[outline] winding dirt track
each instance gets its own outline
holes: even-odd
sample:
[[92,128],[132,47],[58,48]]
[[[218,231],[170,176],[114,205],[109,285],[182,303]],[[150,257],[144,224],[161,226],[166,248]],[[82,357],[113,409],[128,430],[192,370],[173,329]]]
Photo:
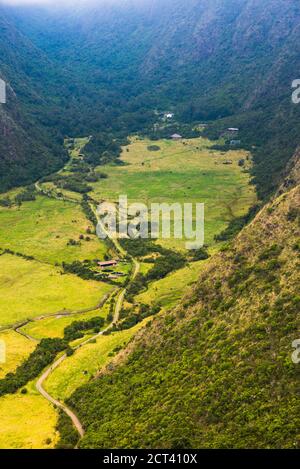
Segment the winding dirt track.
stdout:
[[41,395],[51,403],[61,409],[70,417],[72,421],[74,426],[79,433],[80,437],[84,437],[84,430],[79,419],[78,418],[75,413],[64,404],[55,399],[44,390],[43,385],[44,382],[52,372],[54,370],[67,358],[66,354],[62,355],[51,367],[47,369],[39,379],[36,384],[36,388]]
[[[36,388],[41,395],[47,400],[54,405],[58,407],[64,411],[71,419],[80,436],[83,437],[84,433],[83,427],[80,421],[74,412],[68,407],[63,403],[54,398],[44,389],[43,384],[54,370],[59,367],[62,362],[67,358],[67,354],[63,354],[60,358],[55,361],[41,376],[38,380],[36,384]],[[110,324],[106,329],[95,335],[96,336],[91,337],[74,348],[74,352],[103,334],[110,328]]]
[[[44,389],[43,385],[46,380],[55,369],[59,367],[62,362],[67,358],[67,354],[64,354],[51,365],[42,375],[37,381],[36,386],[37,391],[47,400],[51,403],[64,411],[69,416],[72,421],[74,426],[79,433],[80,437],[84,437],[84,429],[79,419],[73,411],[63,403],[54,398]],[[120,291],[115,307],[114,317],[112,323],[104,330],[74,348],[74,351],[82,347],[96,338],[104,334],[112,325],[118,321],[127,289],[126,288]],[[122,256],[126,256],[127,252],[122,248],[117,239],[114,238],[108,233],[106,233]],[[140,268],[140,263],[133,257],[132,260],[134,267],[131,277],[131,282],[135,279],[139,272]],[[100,224],[102,222],[97,215],[97,213],[95,213]]]

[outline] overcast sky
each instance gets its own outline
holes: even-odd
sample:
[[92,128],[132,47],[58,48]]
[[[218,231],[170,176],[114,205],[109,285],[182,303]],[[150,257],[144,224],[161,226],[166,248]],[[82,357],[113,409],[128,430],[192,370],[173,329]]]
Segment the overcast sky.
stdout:
[[[58,4],[71,3],[71,0],[0,0],[0,3],[11,5],[23,5],[42,4],[50,4],[52,3],[58,5]],[[85,3],[90,0],[76,0],[76,2]]]
[[[133,1],[134,0],[0,0],[0,4],[13,5],[25,5],[42,4],[40,5],[47,4],[52,4],[57,6],[65,4],[79,3],[83,4],[88,3],[129,3]],[[145,3],[145,0],[135,0],[136,4],[137,3],[144,1]]]
[[[18,5],[35,4],[52,3],[56,0],[0,0],[0,5],[1,3],[5,4]],[[65,0],[61,0],[63,1]]]
[[82,3],[80,4],[91,3],[114,3],[118,1],[121,2],[126,3],[127,0],[0,0],[0,6],[1,4],[12,5],[41,5],[46,4],[44,5],[52,4],[56,6],[67,4]]

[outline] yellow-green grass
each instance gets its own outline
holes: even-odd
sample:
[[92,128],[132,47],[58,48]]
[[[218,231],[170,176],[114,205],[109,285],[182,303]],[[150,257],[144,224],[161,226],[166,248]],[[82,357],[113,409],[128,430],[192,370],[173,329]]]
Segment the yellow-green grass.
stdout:
[[[94,234],[88,236],[86,232],[88,228],[93,228],[91,223],[87,219],[83,213],[80,206],[72,203],[57,200],[42,196],[38,196],[35,201],[27,202],[23,203],[20,208],[15,207],[11,208],[0,208],[0,248],[7,248],[46,262],[54,263],[69,262],[76,260],[94,259],[96,258],[103,259],[106,249],[105,243]],[[78,241],[81,235],[90,237],[91,241],[81,240],[79,246],[67,246],[70,239]]]
[[[115,267],[111,267],[107,269],[112,277],[114,283],[121,285],[123,285],[125,281],[126,281],[132,270],[132,264],[128,262],[121,262]],[[122,276],[115,275],[118,273],[122,274]]]
[[[57,174],[64,175],[71,175],[71,168],[73,161],[82,159],[80,155],[84,150],[85,145],[89,142],[89,137],[85,137],[81,138],[74,138],[74,147],[72,150],[68,150],[70,158],[66,164]],[[43,191],[57,198],[57,193],[61,193],[65,199],[70,199],[71,201],[80,202],[82,199],[82,194],[65,189],[61,188],[58,189],[56,185],[50,181],[46,183],[41,183],[40,186],[42,187]],[[66,140],[65,142],[66,148],[68,143]]]
[[0,342],[2,341],[5,345],[6,354],[5,355],[5,363],[0,363],[0,379],[4,378],[7,373],[14,372],[19,365],[26,359],[35,348],[36,344],[19,334],[13,330],[8,330],[0,333]]
[[67,398],[80,386],[88,382],[90,378],[94,376],[99,370],[110,362],[112,358],[110,354],[118,347],[125,347],[128,342],[146,323],[150,319],[147,319],[129,330],[120,331],[106,336],[100,336],[96,339],[96,343],[90,343],[77,350],[75,354],[65,360],[49,377],[45,383],[45,388],[49,394],[58,399],[63,400]]
[[141,262],[140,264],[140,268],[139,273],[144,274],[142,275],[146,275],[151,269],[154,265],[154,263]]
[[97,309],[90,312],[85,313],[81,314],[73,314],[69,316],[63,316],[59,315],[52,317],[46,318],[41,320],[30,322],[25,326],[21,330],[35,339],[39,340],[43,338],[62,338],[64,334],[64,329],[71,324],[76,321],[86,321],[95,317],[101,317],[106,318],[108,313],[107,307],[102,307],[101,309]]
[[27,386],[28,393],[24,395],[20,393],[5,396],[0,398],[0,413],[1,417],[0,436],[0,449],[40,449],[53,448],[58,440],[58,435],[55,429],[57,421],[57,414],[53,406],[34,390],[33,386]]
[[23,187],[17,187],[12,189],[11,189],[5,193],[2,193],[0,196],[1,199],[8,197],[8,198],[13,199],[24,190]]
[[[203,138],[192,139],[178,142],[166,140],[154,142],[160,147],[160,151],[149,151],[148,146],[154,144],[150,141],[132,138],[129,146],[124,148],[121,158],[125,166],[106,166],[101,168],[109,177],[93,184],[93,197],[99,200],[104,199],[114,201],[118,200],[119,195],[127,195],[129,202],[143,202],[149,205],[152,202],[205,203],[205,241],[209,244],[213,243],[214,236],[222,231],[233,217],[243,215],[256,200],[254,187],[250,183],[249,174],[239,166],[239,160],[249,158],[246,163],[246,167],[250,167],[251,161],[247,152],[241,150],[224,153],[210,149],[213,143]],[[185,246],[182,241],[169,240],[163,243],[173,248]],[[233,164],[223,164],[229,161]]]
[[7,254],[0,256],[0,327],[17,323],[29,319],[35,318],[45,314],[54,313],[65,310],[76,311],[95,306],[100,302],[101,298],[112,290],[111,286],[102,282],[90,281],[86,281],[74,275],[62,275],[59,268],[46,264],[35,261],[28,261],[19,257]]
[[[84,150],[85,145],[89,142],[89,137],[79,137],[74,139],[74,145],[73,143],[74,148],[71,150],[69,150],[70,160],[65,166],[62,171],[68,170],[72,162],[72,160],[75,160],[80,159],[80,155]],[[69,142],[65,141],[65,145]]]
[[169,309],[175,306],[187,292],[189,287],[197,280],[200,274],[201,270],[208,261],[199,261],[190,264],[186,267],[177,271],[158,281],[154,282],[149,285],[148,290],[142,293],[136,297],[135,301],[146,304],[160,304],[165,309]]
[[[61,188],[58,189],[56,185],[52,182],[47,182],[45,183],[41,183],[40,186],[45,194],[61,202],[64,199],[69,200],[71,204],[72,203],[80,203],[82,200],[82,194],[65,189]],[[62,175],[67,174],[67,172],[63,171],[59,173]],[[57,194],[61,193],[63,197],[61,197]]]

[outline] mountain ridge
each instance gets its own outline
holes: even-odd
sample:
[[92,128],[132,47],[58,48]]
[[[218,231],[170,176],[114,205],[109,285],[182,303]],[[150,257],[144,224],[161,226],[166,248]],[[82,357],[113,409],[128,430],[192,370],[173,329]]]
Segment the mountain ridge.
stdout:
[[[171,312],[159,315],[139,335],[113,364],[93,382],[77,390],[68,402],[78,413],[87,430],[80,447],[105,448],[109,443],[112,448],[204,448],[299,448],[299,409],[298,394],[299,366],[292,362],[292,343],[299,335],[299,292],[300,184],[295,183],[263,208],[255,218],[223,252],[213,257],[201,273],[195,286],[178,307]],[[295,159],[296,167],[299,163],[299,155]]]
[[[211,122],[213,138],[218,138],[224,126],[240,127],[242,144],[254,152],[254,179],[261,198],[266,199],[275,192],[282,181],[284,169],[299,143],[300,107],[291,104],[291,84],[299,70],[300,5],[291,0],[267,0],[263,3],[256,0],[204,0],[189,0],[185,2],[165,0],[140,4],[136,2],[99,6],[93,3],[90,7],[69,9],[29,8],[6,8],[5,13],[22,33],[66,75],[54,77],[60,88],[58,94],[46,84],[46,90],[53,98],[57,106],[46,115],[63,135],[109,133],[117,138],[121,131],[128,134],[139,131],[152,132],[154,120],[154,110],[173,109],[178,120],[192,125],[202,120]],[[61,83],[69,80],[66,86]]]

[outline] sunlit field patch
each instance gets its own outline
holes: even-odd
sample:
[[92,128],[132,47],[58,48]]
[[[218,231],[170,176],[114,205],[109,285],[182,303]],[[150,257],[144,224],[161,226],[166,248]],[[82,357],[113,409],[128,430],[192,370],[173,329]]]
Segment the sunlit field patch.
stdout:
[[23,360],[29,356],[36,346],[35,342],[29,340],[13,330],[9,330],[0,332],[0,341],[4,341],[6,352],[5,363],[0,363],[0,379],[4,378],[4,376],[8,373],[14,372],[17,367],[23,362]]
[[34,390],[33,385],[30,386],[27,394],[18,393],[13,395],[8,395],[0,398],[0,413],[1,417],[0,436],[0,449],[45,449],[54,447],[58,439],[58,435],[55,429],[57,421],[57,414],[53,406]]
[[[106,249],[105,244],[98,239],[95,234],[89,232],[94,230],[91,223],[84,215],[80,206],[69,202],[38,196],[35,201],[25,202],[19,207],[6,208],[0,207],[0,248],[6,248],[35,258],[42,261],[53,263],[71,262],[77,260],[93,259],[97,258],[103,259]],[[71,245],[70,240],[76,241],[75,245]]]
[[90,378],[94,376],[97,372],[111,360],[111,353],[118,348],[124,347],[128,342],[146,323],[148,318],[131,329],[118,332],[105,336],[99,336],[94,343],[87,344],[82,348],[77,350],[75,354],[65,360],[49,377],[45,384],[45,389],[53,396],[58,399],[63,400],[67,398],[80,386],[88,382]]
[[[101,168],[109,177],[93,184],[93,197],[117,202],[119,195],[127,195],[129,202],[142,202],[148,204],[154,202],[205,203],[205,242],[212,244],[215,235],[225,229],[232,218],[246,214],[248,210],[256,201],[255,189],[250,183],[249,173],[244,169],[252,165],[248,153],[242,150],[232,151],[225,153],[211,149],[212,143],[205,139],[201,138],[179,141],[160,140],[154,143],[161,149],[154,152],[147,149],[153,142],[136,138],[132,138],[131,144],[123,149],[121,158],[124,166],[105,166]],[[171,239],[161,242],[171,248],[183,248],[183,241]],[[243,159],[246,163],[244,168],[238,164]]]
[[158,281],[151,283],[146,291],[136,297],[136,302],[152,305],[160,304],[162,308],[167,309],[174,307],[182,298],[187,293],[188,289],[198,278],[201,272],[201,269],[208,261],[199,261],[190,264],[186,267],[177,271]]
[[86,321],[95,317],[101,317],[106,318],[108,313],[108,308],[104,306],[100,309],[93,310],[93,311],[82,314],[73,314],[69,316],[56,315],[56,316],[47,318],[37,321],[30,322],[24,327],[22,329],[23,332],[36,339],[49,338],[55,338],[57,337],[62,338],[64,334],[64,329],[69,325],[76,321]]
[[95,307],[100,301],[103,296],[112,290],[112,286],[101,282],[83,280],[75,275],[68,275],[62,274],[59,268],[49,265],[34,261],[28,261],[12,255],[5,254],[0,257],[0,326],[14,324],[25,320],[28,318],[34,318],[46,314],[59,312],[65,310],[76,311],[90,307]]

